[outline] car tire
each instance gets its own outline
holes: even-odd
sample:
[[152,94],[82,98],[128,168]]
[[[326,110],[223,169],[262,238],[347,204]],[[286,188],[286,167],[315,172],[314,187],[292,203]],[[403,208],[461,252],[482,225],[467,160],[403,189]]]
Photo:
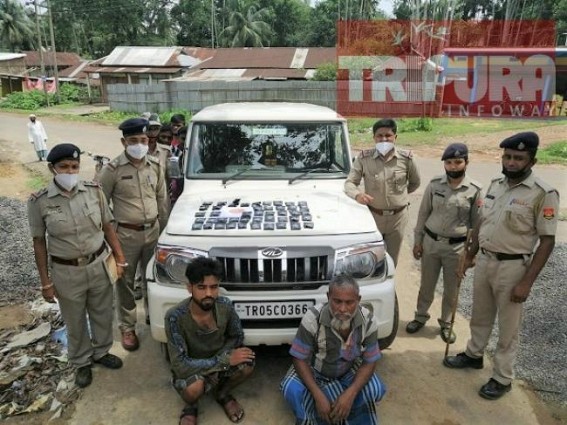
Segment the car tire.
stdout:
[[398,329],[399,321],[399,307],[398,302],[397,295],[396,293],[395,300],[395,305],[394,314],[393,327],[392,331],[390,335],[384,338],[378,340],[380,349],[383,350],[387,348],[392,344],[396,337]]

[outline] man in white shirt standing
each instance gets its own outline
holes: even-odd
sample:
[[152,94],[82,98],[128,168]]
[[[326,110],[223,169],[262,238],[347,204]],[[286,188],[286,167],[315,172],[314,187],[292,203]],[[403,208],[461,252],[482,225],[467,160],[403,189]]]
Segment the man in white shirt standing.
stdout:
[[32,114],[29,117],[30,123],[29,121],[27,125],[28,129],[28,136],[29,142],[33,144],[39,161],[46,160],[47,154],[47,147],[46,143],[48,138],[45,130],[41,122],[36,119],[36,115]]

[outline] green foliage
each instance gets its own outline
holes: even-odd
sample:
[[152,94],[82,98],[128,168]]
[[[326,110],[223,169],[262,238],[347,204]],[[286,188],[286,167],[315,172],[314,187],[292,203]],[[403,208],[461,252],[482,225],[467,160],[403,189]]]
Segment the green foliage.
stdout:
[[249,4],[244,0],[230,0],[229,7],[228,25],[219,33],[219,42],[222,47],[263,47],[267,45],[272,35],[272,30],[268,22],[271,10],[267,8],[261,8],[257,5],[253,3]]
[[88,93],[86,87],[80,86],[73,84],[65,83],[61,85],[59,92],[60,99],[59,104],[67,104],[79,102],[83,101],[88,98]]
[[[39,90],[31,90],[33,91],[19,92],[15,92],[8,95],[5,100],[0,103],[0,108],[20,109],[33,111],[45,106],[47,106],[47,101],[45,93]],[[54,102],[54,98],[53,94],[48,94],[50,103]]]
[[0,48],[9,50],[13,52],[22,49],[33,47],[35,36],[33,23],[26,13],[24,8],[17,0],[0,0]]
[[566,164],[567,166],[567,141],[562,141],[551,144],[544,148],[538,150],[537,154],[537,158],[540,163],[547,164],[551,163]]
[[[34,110],[44,107],[48,105],[45,92],[41,90],[33,90],[24,92],[15,92],[8,95],[5,100],[0,103],[0,108],[11,109]],[[63,83],[59,90],[59,104],[71,104],[84,101],[88,98],[87,88],[67,83]],[[49,103],[51,106],[57,103],[55,94],[48,93]]]
[[182,114],[186,119],[186,123],[188,123],[191,118],[192,114],[188,111],[183,109],[176,109],[168,111],[167,111],[160,114],[160,120],[162,124],[166,124],[170,123],[171,117],[174,115],[178,114]]
[[335,81],[337,77],[337,65],[334,63],[325,63],[318,66],[313,77],[313,80],[320,81]]

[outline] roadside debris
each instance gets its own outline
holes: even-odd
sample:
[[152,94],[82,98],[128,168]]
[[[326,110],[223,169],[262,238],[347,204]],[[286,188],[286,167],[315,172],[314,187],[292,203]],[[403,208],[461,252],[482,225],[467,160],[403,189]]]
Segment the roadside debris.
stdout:
[[30,304],[33,318],[28,324],[16,329],[4,330],[0,336],[0,420],[10,416],[49,410],[53,413],[51,420],[60,417],[66,405],[75,401],[80,394],[80,389],[74,385],[74,368],[67,362],[66,351],[66,339],[63,324],[57,304],[49,304],[40,299]]

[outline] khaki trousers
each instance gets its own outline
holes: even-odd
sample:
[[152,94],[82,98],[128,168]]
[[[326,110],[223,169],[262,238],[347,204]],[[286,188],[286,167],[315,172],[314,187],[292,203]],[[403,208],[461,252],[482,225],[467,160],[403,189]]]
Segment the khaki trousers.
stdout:
[[[91,359],[97,360],[107,354],[113,343],[113,333],[112,329],[113,315],[113,287],[103,265],[103,259],[109,254],[105,250],[96,260],[85,266],[73,266],[63,265],[52,262],[51,278],[56,290],[58,301],[63,319],[66,325],[68,341],[68,360],[77,367],[85,366],[91,364]],[[90,335],[88,329],[87,320],[90,326]]]
[[381,233],[386,244],[387,251],[392,258],[396,266],[397,264],[402,242],[404,237],[404,231],[408,221],[409,215],[408,208],[405,208],[404,210],[394,215],[379,215],[373,212],[372,213],[373,216],[378,229]]
[[121,279],[116,283],[116,287],[118,322],[121,332],[134,331],[137,320],[136,302],[134,293],[135,273],[139,262],[142,272],[142,289],[144,296],[144,303],[147,313],[147,283],[145,273],[147,265],[154,253],[160,231],[160,227],[157,221],[154,226],[145,230],[132,230],[118,225],[116,232],[122,248],[126,261],[129,265],[125,270]]
[[438,320],[440,327],[449,327],[451,318],[453,305],[457,300],[457,288],[459,281],[457,274],[457,270],[459,263],[459,258],[464,248],[464,243],[450,244],[445,241],[436,241],[426,234],[423,241],[423,254],[421,260],[421,281],[417,304],[417,310],[415,314],[415,320],[424,323],[430,318],[428,311],[434,299],[436,285],[438,281],[441,270],[443,271],[443,292],[441,316]]
[[467,345],[466,354],[474,358],[482,357],[487,344],[497,315],[498,313],[498,340],[494,360],[493,379],[504,385],[510,384],[514,377],[514,365],[519,339],[519,330],[522,318],[523,304],[510,301],[511,291],[524,275],[529,263],[523,259],[517,260],[499,261],[493,257],[480,253],[474,274],[472,315],[470,323],[471,337]]

